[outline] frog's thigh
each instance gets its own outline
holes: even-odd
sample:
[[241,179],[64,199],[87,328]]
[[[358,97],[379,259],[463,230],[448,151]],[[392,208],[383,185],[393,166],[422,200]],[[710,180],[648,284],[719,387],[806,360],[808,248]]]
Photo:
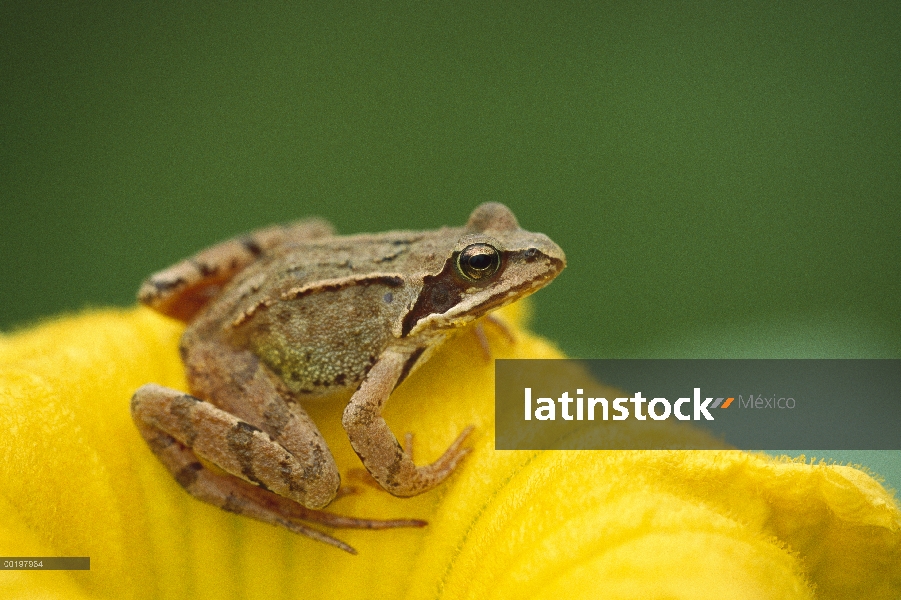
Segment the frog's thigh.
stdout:
[[[322,461],[304,464],[265,432],[210,403],[181,392],[153,384],[147,384],[139,389],[132,399],[131,407],[132,417],[155,453],[154,441],[161,433],[174,439],[200,457],[210,462],[230,474],[258,485],[310,508],[321,508],[328,504],[334,496],[340,481],[335,470],[334,477],[318,477],[328,468],[322,469]],[[172,471],[179,482],[190,473]]]
[[290,394],[280,380],[251,351],[237,348],[222,340],[196,339],[189,332],[183,341],[183,356],[191,391],[221,409],[259,428],[290,453],[304,468],[295,475],[304,478],[316,505],[333,498],[340,484],[338,469],[324,439],[315,424],[298,403],[286,401]]
[[171,436],[138,420],[137,427],[153,452],[183,488],[196,498],[230,512],[257,519],[270,524],[284,527],[294,532],[337,547],[352,553],[356,553],[351,547],[337,539],[297,522],[310,521],[338,527],[356,527],[379,528],[413,526],[423,526],[419,521],[366,521],[337,516],[306,508],[292,501],[227,474],[216,473],[204,466],[192,450]]
[[186,322],[191,320],[237,273],[266,253],[280,246],[296,243],[302,243],[331,235],[334,231],[327,222],[315,218],[296,222],[288,225],[278,225],[256,230],[246,235],[227,240],[201,251],[193,256],[152,275],[142,285],[138,294],[140,302],[166,315]]
[[372,368],[366,378],[345,409],[342,422],[354,449],[369,472],[384,489],[396,496],[412,496],[429,490],[443,481],[470,450],[461,445],[472,429],[468,427],[453,443],[438,460],[429,465],[418,467],[414,464],[411,457],[400,445],[381,415],[382,408],[398,381],[411,354],[388,350]]

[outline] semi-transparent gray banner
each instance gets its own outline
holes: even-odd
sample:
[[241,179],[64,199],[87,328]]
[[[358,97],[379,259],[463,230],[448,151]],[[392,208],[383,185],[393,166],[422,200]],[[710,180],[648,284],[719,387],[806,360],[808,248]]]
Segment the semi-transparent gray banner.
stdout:
[[688,449],[735,448],[751,450],[878,450],[901,449],[901,359],[570,359],[562,360],[496,360],[496,449]]
[[0,570],[90,570],[90,557],[38,557],[0,557]]

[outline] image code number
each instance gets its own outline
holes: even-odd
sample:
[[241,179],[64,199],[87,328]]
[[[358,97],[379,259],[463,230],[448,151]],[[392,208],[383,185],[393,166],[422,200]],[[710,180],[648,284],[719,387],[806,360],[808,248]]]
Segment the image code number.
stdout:
[[43,569],[43,560],[3,560],[3,569],[32,569],[36,568]]
[[90,570],[90,557],[0,557],[0,570]]

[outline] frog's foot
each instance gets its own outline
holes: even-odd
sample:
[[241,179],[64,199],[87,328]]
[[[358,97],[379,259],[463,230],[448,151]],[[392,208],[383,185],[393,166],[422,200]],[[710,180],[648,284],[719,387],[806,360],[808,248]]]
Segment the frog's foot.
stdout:
[[360,494],[360,489],[354,486],[348,486],[342,485],[337,491],[334,499],[332,500],[337,500],[344,497],[356,495]]
[[[439,482],[448,476],[465,456],[471,452],[470,448],[461,447],[465,440],[474,429],[474,426],[469,426],[462,432],[455,441],[435,463],[418,469],[435,469],[431,476],[439,478]],[[346,473],[347,479],[373,488],[380,491],[387,491],[365,468],[351,468]],[[408,432],[405,436],[404,445],[404,451],[411,461],[413,460],[413,434]]]
[[510,344],[514,344],[516,339],[509,326],[502,320],[491,314],[484,317],[473,326],[472,330],[479,344],[483,356],[486,361],[490,361],[493,357],[488,338],[485,332],[485,325],[490,324],[500,331]]
[[476,338],[480,348],[483,358],[486,362],[490,362],[493,357],[487,336],[481,323],[478,323],[473,326],[472,330]]
[[[442,471],[447,470],[449,474],[456,466],[472,449],[467,447],[462,447],[462,445],[475,428],[472,424],[463,430],[452,444],[445,451],[438,461],[428,466],[437,468]],[[413,445],[413,433],[407,432],[404,439],[404,451],[411,461],[414,460]]]
[[467,455],[473,450],[468,447],[463,447],[463,444],[475,428],[473,424],[463,430],[438,460],[426,467],[420,467],[420,469],[427,469],[432,472],[433,476],[438,477],[440,481],[447,477],[463,459]]
[[493,314],[488,314],[481,320],[485,323],[489,323],[497,329],[506,339],[511,344],[515,344],[517,340],[510,326],[503,320]]

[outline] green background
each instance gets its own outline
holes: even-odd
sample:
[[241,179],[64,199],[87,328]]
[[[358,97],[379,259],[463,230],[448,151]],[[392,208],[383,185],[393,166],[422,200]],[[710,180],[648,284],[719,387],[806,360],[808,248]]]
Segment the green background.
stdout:
[[[576,357],[901,357],[901,201],[901,3],[556,3],[488,3],[288,4],[254,5],[4,2],[0,8],[0,329],[9,330],[47,315],[89,306],[130,305],[143,277],[215,241],[261,225],[318,213],[346,232],[460,225],[475,205],[488,199],[506,202],[526,228],[546,232],[566,250],[570,265],[554,284],[536,296],[535,328]],[[863,455],[868,463],[901,489],[901,452]]]

